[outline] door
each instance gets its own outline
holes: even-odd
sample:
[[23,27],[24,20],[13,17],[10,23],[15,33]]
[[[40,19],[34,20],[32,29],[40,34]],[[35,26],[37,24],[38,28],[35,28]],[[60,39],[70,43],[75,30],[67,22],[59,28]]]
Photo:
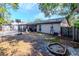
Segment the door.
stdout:
[[50,34],[54,34],[53,25],[50,27]]

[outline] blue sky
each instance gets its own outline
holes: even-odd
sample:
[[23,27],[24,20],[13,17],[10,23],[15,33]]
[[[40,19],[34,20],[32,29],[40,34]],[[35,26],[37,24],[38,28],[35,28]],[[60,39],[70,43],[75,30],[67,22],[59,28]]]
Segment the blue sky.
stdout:
[[[15,11],[11,9],[9,9],[9,10],[11,14],[11,18],[14,19],[20,19],[25,22],[31,22],[38,18],[43,19],[41,20],[49,19],[45,17],[44,18],[44,13],[41,12],[38,7],[38,4],[34,3],[20,3],[19,5],[19,9]],[[56,18],[61,16],[54,15],[50,18]]]

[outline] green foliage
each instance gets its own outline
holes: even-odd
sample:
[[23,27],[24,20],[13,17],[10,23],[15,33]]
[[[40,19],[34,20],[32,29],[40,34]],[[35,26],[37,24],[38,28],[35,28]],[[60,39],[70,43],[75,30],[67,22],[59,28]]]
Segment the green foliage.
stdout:
[[37,18],[37,20],[36,18],[34,22],[37,23],[41,22],[42,20],[39,18]]
[[[40,5],[39,3],[39,8],[43,13],[44,11],[45,16],[50,16],[57,13],[57,14],[62,15],[64,14],[65,15],[69,25],[70,25],[69,18],[73,15],[74,11],[78,6],[79,8],[79,4],[77,3],[41,3]],[[59,10],[56,9],[60,8],[59,9]],[[69,10],[66,10],[67,9]],[[56,12],[56,10],[57,10],[57,11]]]
[[6,23],[7,21],[3,19],[5,18],[1,17],[0,18],[0,26]]
[[59,8],[58,12],[59,10],[61,13],[61,14],[66,12],[64,10],[67,8],[70,10],[66,11],[69,16],[70,12],[72,12],[73,14],[73,12],[78,6],[78,4],[76,3],[42,3],[40,4],[39,5],[39,9],[46,14],[48,13],[47,17],[49,14],[50,16],[50,13],[54,14],[51,12],[56,12],[58,11],[54,11]]
[[0,7],[0,13],[2,13],[6,12],[6,9],[2,7]]
[[56,38],[52,39],[52,42],[60,42],[60,39],[58,37],[54,37]]
[[45,38],[45,41],[52,43],[55,42],[60,42],[60,39],[57,37],[54,37],[50,38]]
[[[0,3],[0,25],[7,23],[10,23],[6,20],[8,19],[9,21],[8,16],[9,15],[11,14],[8,12],[9,7],[15,10],[19,8],[17,7],[19,7],[17,3]],[[6,15],[6,16],[5,17],[5,15]]]
[[55,9],[55,8],[58,4],[59,3],[53,4],[55,3],[40,3],[39,5],[39,9],[46,14],[44,15],[46,16],[50,16],[53,12],[52,8],[53,9]]
[[78,20],[74,22],[74,26],[79,29],[79,20]]
[[9,3],[10,6],[15,10],[17,10],[19,7],[18,3]]
[[4,24],[9,23],[9,21],[5,20],[3,19],[5,18],[0,18],[0,26]]

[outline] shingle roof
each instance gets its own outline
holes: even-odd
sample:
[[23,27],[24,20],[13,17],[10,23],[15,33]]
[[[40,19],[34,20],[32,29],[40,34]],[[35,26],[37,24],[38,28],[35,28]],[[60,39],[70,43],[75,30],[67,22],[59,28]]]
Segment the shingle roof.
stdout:
[[42,20],[38,22],[27,23],[30,24],[46,24],[55,23],[59,23],[64,19],[66,18],[56,18],[58,19],[54,19]]

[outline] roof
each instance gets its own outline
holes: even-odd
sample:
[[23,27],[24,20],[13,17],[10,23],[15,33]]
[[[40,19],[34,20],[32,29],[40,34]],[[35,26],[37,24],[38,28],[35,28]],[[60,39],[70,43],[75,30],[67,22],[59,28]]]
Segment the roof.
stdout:
[[49,24],[54,23],[52,24],[57,23],[61,23],[61,21],[55,21],[49,20],[51,21],[47,20],[46,21],[39,23],[35,23],[38,24]]
[[56,18],[58,19],[54,19],[42,20],[39,22],[28,23],[30,24],[28,25],[34,24],[32,25],[41,24],[52,24],[57,23],[61,23],[62,20],[66,18]]
[[27,23],[21,23],[23,22],[17,23],[18,22],[14,22],[10,24],[15,25],[25,25]]
[[61,23],[63,19],[66,19],[64,18],[58,18],[54,19],[42,20],[38,22],[25,23],[21,22],[20,23],[14,22],[8,25],[31,25],[44,24],[56,24]]

